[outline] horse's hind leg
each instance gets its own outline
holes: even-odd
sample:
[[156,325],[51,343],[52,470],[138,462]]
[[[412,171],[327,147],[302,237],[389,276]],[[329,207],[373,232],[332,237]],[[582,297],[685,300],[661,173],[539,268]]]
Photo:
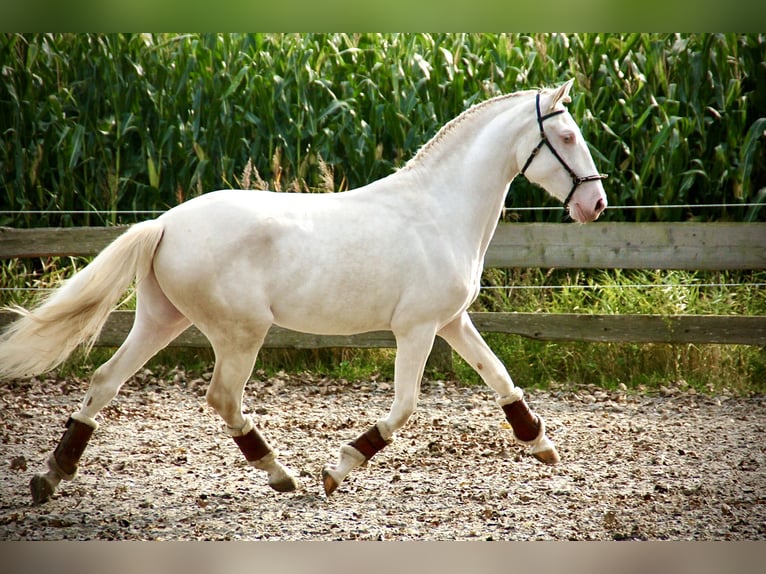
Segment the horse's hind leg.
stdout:
[[475,328],[468,315],[464,313],[437,333],[448,342],[471,366],[498,395],[498,403],[504,411],[506,418],[511,425],[517,441],[531,447],[532,455],[545,464],[556,464],[560,459],[554,444],[547,436],[543,419],[531,411],[523,397],[523,391],[514,385],[505,367],[492,351]]
[[268,472],[268,485],[278,492],[294,491],[299,484],[290,471],[277,460],[277,455],[255,426],[251,417],[242,413],[242,400],[245,386],[254,365],[258,350],[264,339],[266,330],[263,335],[254,350],[252,335],[242,337],[248,340],[247,348],[238,351],[235,344],[229,339],[224,343],[213,342],[216,358],[213,376],[206,395],[207,402],[222,418],[226,425],[226,429],[244,455],[249,464],[256,468]]
[[80,459],[92,434],[98,427],[95,417],[116,395],[124,382],[158,351],[163,348],[191,324],[164,296],[151,273],[139,285],[135,322],[126,340],[110,359],[95,371],[79,411],[71,415],[66,424],[66,429],[54,451],[48,459],[48,472],[34,476],[29,484],[34,502],[42,503],[50,499],[61,480],[72,480],[76,475]]

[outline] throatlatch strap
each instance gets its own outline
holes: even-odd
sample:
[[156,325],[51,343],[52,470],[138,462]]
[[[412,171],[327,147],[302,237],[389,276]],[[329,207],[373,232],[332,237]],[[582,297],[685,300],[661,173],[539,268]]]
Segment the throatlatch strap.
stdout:
[[244,435],[232,437],[244,455],[247,461],[251,462],[259,460],[271,452],[271,449],[257,429],[253,428]]
[[368,460],[389,444],[382,436],[376,424],[349,444],[361,453]]
[[537,438],[540,430],[540,423],[538,419],[530,410],[524,399],[520,399],[511,403],[507,404],[502,407],[508,421],[513,428],[515,436],[521,441],[528,442]]
[[53,454],[53,458],[61,471],[69,475],[74,475],[77,470],[79,461],[94,431],[94,428],[70,417],[66,423],[66,430],[62,436]]

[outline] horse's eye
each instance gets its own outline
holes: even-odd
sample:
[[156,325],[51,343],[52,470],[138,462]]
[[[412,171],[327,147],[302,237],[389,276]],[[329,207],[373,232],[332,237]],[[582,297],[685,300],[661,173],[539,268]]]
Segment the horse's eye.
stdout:
[[566,132],[561,135],[563,143],[568,145],[574,143],[575,139],[574,133],[570,132]]

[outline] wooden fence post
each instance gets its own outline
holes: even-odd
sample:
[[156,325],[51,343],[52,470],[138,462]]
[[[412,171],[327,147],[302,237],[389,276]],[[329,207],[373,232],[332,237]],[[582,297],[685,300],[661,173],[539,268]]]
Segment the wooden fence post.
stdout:
[[437,336],[435,339],[434,344],[426,364],[426,370],[441,373],[448,374],[453,372],[453,367],[452,348],[442,338]]

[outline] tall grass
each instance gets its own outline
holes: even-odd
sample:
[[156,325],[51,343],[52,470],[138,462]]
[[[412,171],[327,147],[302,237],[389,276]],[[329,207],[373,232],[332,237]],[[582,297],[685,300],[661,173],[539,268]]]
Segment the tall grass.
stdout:
[[[309,190],[321,185],[320,163],[332,166],[336,190],[354,187],[386,175],[402,164],[444,123],[472,104],[502,92],[557,83],[574,76],[578,88],[571,108],[593,148],[599,169],[611,173],[607,188],[613,206],[762,202],[766,176],[763,134],[766,124],[766,35],[756,34],[316,34],[188,35],[5,34],[0,37],[0,179],[2,210],[161,210],[214,188],[235,186],[248,160],[267,179],[284,188],[293,180]],[[611,219],[764,219],[764,212],[740,207],[729,209],[698,209],[611,211]],[[0,223],[17,225],[92,224],[117,221],[117,215],[5,215]],[[520,179],[509,196],[509,207],[540,205],[544,195]],[[539,212],[520,218],[558,218],[558,214]]]
[[[592,272],[532,269],[489,269],[484,272],[483,289],[471,311],[508,311],[552,313],[766,315],[766,271],[699,272],[643,270],[605,270]],[[651,389],[671,385],[694,388],[702,392],[766,393],[766,354],[763,349],[741,345],[694,345],[564,342],[542,342],[511,335],[489,334],[486,339],[507,367],[517,384],[527,387],[548,387],[552,384],[575,386],[595,384],[607,387],[622,385],[631,389]],[[262,351],[256,367],[270,373],[282,370],[299,371],[306,370],[337,378],[392,378],[394,366],[394,350],[323,349],[306,351],[267,349]],[[0,303],[29,304],[36,292],[23,289],[49,289],[87,263],[86,258],[50,258],[42,260],[7,260],[0,263],[0,282],[5,287],[17,287],[23,290],[0,292]],[[205,372],[214,358],[208,349],[167,349],[149,366],[163,368],[170,364],[194,372]],[[63,367],[64,373],[85,374],[107,359],[112,352],[96,349],[90,358],[77,355]],[[479,382],[479,377],[455,355],[455,372],[459,380]],[[133,308],[134,299],[128,299],[123,308]],[[432,371],[429,376],[446,376]]]
[[[766,315],[766,289],[759,285],[766,283],[766,271],[701,272],[642,270],[604,270],[591,273],[574,270],[517,269],[509,270],[491,269],[484,272],[484,289],[472,310],[602,314],[655,314]],[[553,382],[579,385],[592,384],[613,387],[621,384],[629,388],[652,388],[675,384],[692,387],[704,392],[766,393],[766,354],[763,349],[741,345],[644,344],[622,343],[546,342],[498,334],[488,334],[487,340],[519,384],[545,387]],[[478,377],[463,363],[458,361],[457,371],[461,379],[478,381]]]

